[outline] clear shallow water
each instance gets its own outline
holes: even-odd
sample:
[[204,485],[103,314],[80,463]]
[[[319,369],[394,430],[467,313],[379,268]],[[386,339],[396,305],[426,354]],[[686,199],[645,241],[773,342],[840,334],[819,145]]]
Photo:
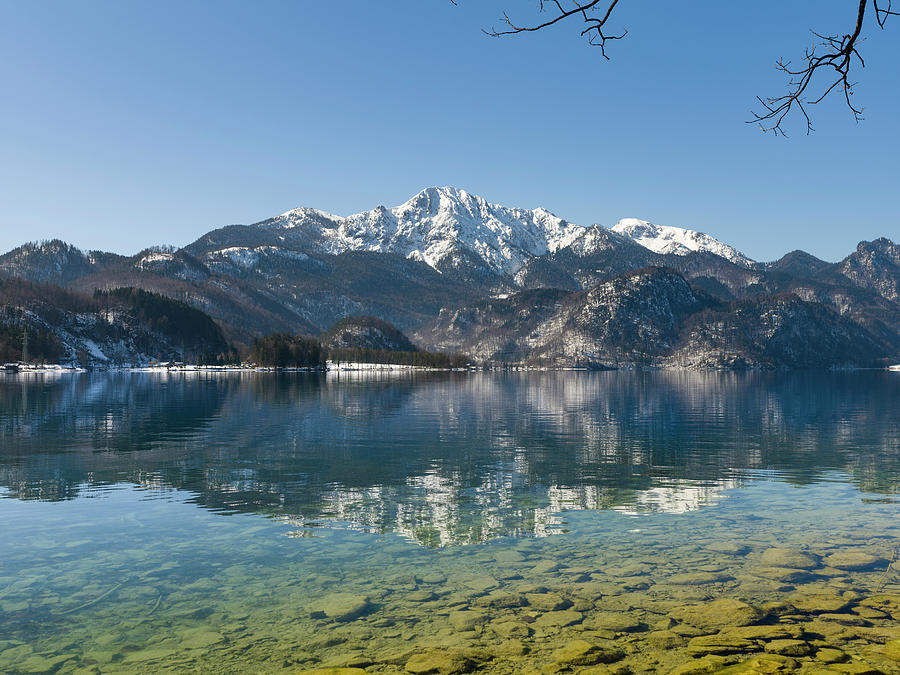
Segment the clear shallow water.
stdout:
[[[327,665],[360,666],[372,672],[415,670],[419,653],[449,659],[461,667],[508,673],[581,668],[555,651],[577,639],[622,654],[613,665],[637,672],[669,672],[705,654],[691,638],[723,628],[693,625],[683,609],[736,598],[761,611],[752,623],[790,625],[810,654],[794,658],[800,672],[825,672],[820,650],[838,646],[850,663],[900,673],[884,645],[900,637],[900,571],[890,564],[900,543],[900,377],[890,373],[804,374],[544,373],[540,374],[449,374],[357,379],[304,374],[207,376],[100,375],[0,378],[0,672],[301,671]],[[762,641],[719,653],[728,662],[751,658],[769,643]],[[871,556],[850,565],[834,553]]]

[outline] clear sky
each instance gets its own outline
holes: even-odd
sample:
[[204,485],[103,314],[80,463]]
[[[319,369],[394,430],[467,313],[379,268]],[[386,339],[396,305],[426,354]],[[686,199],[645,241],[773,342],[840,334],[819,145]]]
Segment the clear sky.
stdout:
[[801,57],[812,27],[825,33],[850,30],[857,5],[849,0],[745,3],[622,1],[617,25],[629,28],[628,38],[611,46],[609,62],[578,38],[575,22],[538,34],[494,40],[480,33],[506,9],[527,18],[538,0],[413,0],[318,2],[308,0],[0,1],[0,250],[31,240],[59,237],[82,247],[132,253],[152,244],[185,245],[210,229],[232,223],[252,223],[302,204],[345,215],[382,205],[397,205],[428,185],[454,185],[506,206],[544,207],[576,223],[610,225],[627,216],[707,231],[757,259],[773,259],[797,247],[833,261],[849,253],[859,240],[885,236],[900,240],[898,205],[900,19],[883,33],[870,27],[857,97],[867,116],[858,126],[836,97],[815,107],[816,132],[808,138],[796,119],[789,139],[775,139],[746,124],[755,96],[782,92],[783,81],[772,65],[777,57]]

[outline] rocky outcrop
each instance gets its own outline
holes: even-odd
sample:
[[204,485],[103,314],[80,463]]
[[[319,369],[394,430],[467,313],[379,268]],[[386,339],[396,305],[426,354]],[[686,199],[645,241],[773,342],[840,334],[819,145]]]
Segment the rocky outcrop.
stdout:
[[322,338],[322,342],[325,347],[335,349],[356,349],[398,351],[416,351],[417,349],[408,337],[391,324],[375,317],[367,316],[357,316],[343,319],[336,323]]
[[463,308],[443,311],[437,320],[416,333],[419,341],[442,349],[463,351],[482,363],[519,363],[554,366],[619,367],[648,366],[706,368],[748,368],[869,366],[890,355],[896,347],[860,325],[819,304],[806,301],[791,294],[727,303],[719,301],[692,286],[683,276],[669,269],[648,268],[601,283],[588,291],[570,292],[543,289],[496,298]]

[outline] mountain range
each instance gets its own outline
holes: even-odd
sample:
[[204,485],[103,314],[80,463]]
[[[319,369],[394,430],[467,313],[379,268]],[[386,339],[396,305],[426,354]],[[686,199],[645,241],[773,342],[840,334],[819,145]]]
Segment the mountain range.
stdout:
[[26,244],[0,256],[0,276],[60,286],[85,294],[131,286],[172,298],[210,314],[230,341],[247,346],[257,335],[280,332],[318,336],[344,317],[366,315],[389,321],[425,349],[465,349],[478,361],[597,366],[649,365],[707,367],[835,366],[872,365],[895,359],[900,351],[900,246],[885,238],[863,243],[839,263],[828,262],[796,250],[773,262],[758,262],[705,233],[628,218],[611,227],[573,224],[545,210],[502,207],[455,187],[426,188],[402,205],[341,217],[310,208],[298,208],[251,225],[231,225],[212,230],[183,248],[154,247],[132,256],[82,250],[58,240]]

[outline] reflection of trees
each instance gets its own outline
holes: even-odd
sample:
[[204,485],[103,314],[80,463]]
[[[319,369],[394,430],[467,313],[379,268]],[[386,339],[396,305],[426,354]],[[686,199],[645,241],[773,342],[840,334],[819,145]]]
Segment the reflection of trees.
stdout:
[[558,512],[566,509],[685,510],[716,500],[718,492],[752,471],[771,469],[784,480],[809,483],[838,468],[851,472],[864,490],[895,492],[900,484],[900,424],[894,418],[900,403],[900,382],[888,373],[819,374],[614,373],[444,374],[336,382],[318,374],[151,379],[145,376],[112,375],[71,377],[24,386],[14,378],[0,384],[0,436],[3,442],[0,483],[22,498],[58,499],[76,496],[80,485],[121,482],[175,487],[192,493],[194,503],[225,512],[245,511],[279,515],[302,527],[327,522],[374,532],[397,531],[424,543],[439,544],[554,532],[559,526]]

